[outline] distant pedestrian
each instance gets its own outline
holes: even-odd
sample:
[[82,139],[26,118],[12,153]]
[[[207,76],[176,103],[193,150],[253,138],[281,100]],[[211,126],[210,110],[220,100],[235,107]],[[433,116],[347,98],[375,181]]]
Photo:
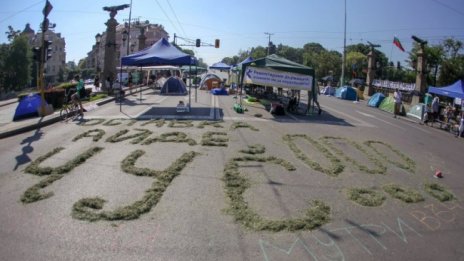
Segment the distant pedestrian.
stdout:
[[398,114],[399,115],[401,111],[402,99],[402,95],[398,88],[397,88],[394,93],[394,101],[395,105],[394,110],[394,118],[396,118]]
[[436,121],[438,119],[439,115],[439,100],[438,96],[435,96],[432,102],[432,118],[433,116],[432,122]]
[[96,75],[94,79],[94,84],[96,92],[97,91],[99,91],[100,87],[99,88],[100,84],[100,80],[98,75]]
[[462,112],[461,113],[460,122],[458,130],[458,135],[456,136],[460,137],[464,137],[464,111]]

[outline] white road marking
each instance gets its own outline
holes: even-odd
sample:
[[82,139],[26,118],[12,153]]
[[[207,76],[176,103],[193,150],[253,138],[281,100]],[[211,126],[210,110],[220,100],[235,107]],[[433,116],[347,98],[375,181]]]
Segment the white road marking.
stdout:
[[378,127],[376,126],[371,124],[364,121],[351,116],[348,114],[332,109],[328,108],[329,107],[324,107],[324,109],[332,112],[337,113],[344,116],[345,117],[357,122],[361,123],[360,124],[356,124],[356,126],[365,127]]
[[395,124],[393,124],[389,122],[379,118],[380,117],[375,117],[375,116],[370,114],[364,113],[360,111],[356,110],[356,112],[367,117],[375,119],[387,124],[393,126],[398,129],[405,130],[405,129]]

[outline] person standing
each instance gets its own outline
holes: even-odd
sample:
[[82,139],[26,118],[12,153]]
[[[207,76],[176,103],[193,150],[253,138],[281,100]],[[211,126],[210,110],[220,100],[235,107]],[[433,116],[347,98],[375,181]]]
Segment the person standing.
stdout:
[[394,118],[396,118],[399,114],[401,111],[402,99],[402,95],[398,88],[397,88],[394,93]]
[[464,137],[464,110],[462,113],[461,111],[460,123],[458,128],[458,132],[457,137]]
[[439,100],[438,96],[435,96],[432,102],[432,117],[433,115],[432,123],[433,125],[433,122],[437,120],[439,116]]

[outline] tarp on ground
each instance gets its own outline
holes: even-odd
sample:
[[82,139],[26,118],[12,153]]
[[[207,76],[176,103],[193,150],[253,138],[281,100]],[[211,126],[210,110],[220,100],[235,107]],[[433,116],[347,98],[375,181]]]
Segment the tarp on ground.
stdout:
[[200,88],[205,88],[208,90],[214,89],[213,84],[214,86],[213,82],[216,82],[217,86],[214,87],[219,87],[221,82],[222,81],[220,77],[215,74],[206,74],[202,76],[200,83]]
[[220,88],[215,88],[211,90],[211,93],[214,95],[228,95],[228,93],[226,89]]
[[464,99],[464,83],[462,80],[458,80],[458,81],[451,85],[443,87],[437,87],[429,86],[428,91],[429,93],[433,93],[436,94],[453,98],[459,98]]
[[321,94],[332,96],[335,95],[336,89],[335,87],[330,86],[327,86],[323,87],[323,88],[321,92]]
[[425,104],[421,103],[420,103],[411,107],[407,115],[408,116],[414,117],[420,120],[423,120],[423,117],[425,109]]
[[379,104],[379,109],[392,113],[394,112],[394,107],[395,105],[394,98],[389,96],[389,97],[384,98],[380,105]]
[[174,77],[170,77],[164,84],[160,92],[161,95],[185,95],[187,94],[187,90],[185,84],[180,78]]
[[375,93],[375,94],[371,96],[371,97],[368,101],[367,105],[371,107],[379,107],[381,103],[385,97],[385,95],[381,93]]
[[35,117],[39,116],[38,113],[38,109],[41,105],[41,98],[40,94],[31,94],[21,99],[15,111],[14,118],[13,116],[13,121],[15,121],[26,118]]
[[345,86],[341,87],[336,90],[335,97],[342,99],[355,101],[357,98],[357,93],[355,89],[349,86]]
[[132,54],[121,58],[121,64],[124,66],[138,66],[142,67],[145,66],[168,65],[195,65],[197,62],[195,58],[181,51],[174,46],[169,43],[164,37],[151,46],[138,52]]

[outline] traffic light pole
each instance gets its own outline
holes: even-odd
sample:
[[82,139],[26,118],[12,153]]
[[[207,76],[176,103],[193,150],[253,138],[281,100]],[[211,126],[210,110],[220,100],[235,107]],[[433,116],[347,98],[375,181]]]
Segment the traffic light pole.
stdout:
[[48,27],[48,20],[45,16],[42,25],[42,31],[41,44],[42,46],[40,55],[39,68],[39,79],[38,79],[41,96],[41,102],[40,115],[45,117],[46,113],[45,103],[44,86],[44,72],[45,52],[45,32],[47,31]]

